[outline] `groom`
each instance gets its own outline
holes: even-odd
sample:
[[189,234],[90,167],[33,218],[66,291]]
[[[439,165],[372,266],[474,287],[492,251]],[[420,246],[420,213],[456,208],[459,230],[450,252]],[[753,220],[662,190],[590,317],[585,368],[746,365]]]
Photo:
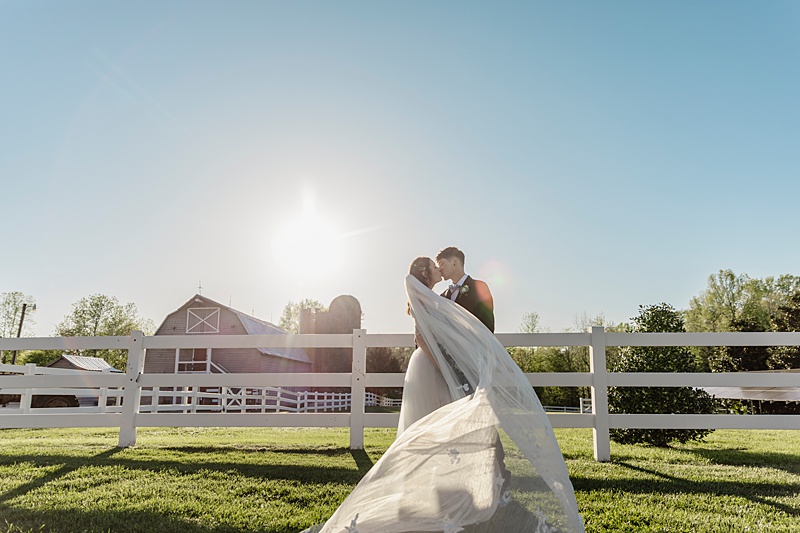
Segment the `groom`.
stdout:
[[493,333],[495,322],[492,296],[486,283],[475,279],[465,273],[464,269],[465,257],[464,252],[453,246],[442,249],[436,256],[436,261],[443,277],[453,282],[442,295],[460,305],[480,320]]
[[[452,246],[443,249],[436,255],[436,262],[444,278],[449,279],[452,283],[442,295],[460,305],[476,317],[493,333],[495,324],[493,308],[493,299],[487,284],[480,280],[475,280],[464,272],[465,254],[457,248]],[[498,435],[495,445],[498,462],[500,463],[504,480],[501,490],[502,495],[506,493],[511,481],[511,474],[505,464],[505,452]],[[451,365],[458,376],[465,380],[463,374],[449,355],[450,354],[442,353]],[[468,393],[475,392],[470,384]]]

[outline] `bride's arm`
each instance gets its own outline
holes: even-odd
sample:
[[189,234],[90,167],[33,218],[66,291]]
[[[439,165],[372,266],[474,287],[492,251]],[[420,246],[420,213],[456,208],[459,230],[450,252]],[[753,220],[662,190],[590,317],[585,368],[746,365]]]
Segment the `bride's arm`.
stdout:
[[415,327],[415,341],[417,345],[421,348],[433,365],[439,370],[439,365],[430,351],[422,336]]

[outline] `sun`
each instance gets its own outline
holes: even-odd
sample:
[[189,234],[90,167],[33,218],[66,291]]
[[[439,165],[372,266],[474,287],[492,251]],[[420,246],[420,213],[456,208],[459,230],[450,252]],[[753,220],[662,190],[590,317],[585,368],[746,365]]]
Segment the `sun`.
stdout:
[[277,227],[273,241],[273,254],[276,261],[292,276],[303,279],[317,279],[336,274],[342,259],[341,244],[341,237],[332,223],[315,213],[305,209],[301,214],[289,220]]

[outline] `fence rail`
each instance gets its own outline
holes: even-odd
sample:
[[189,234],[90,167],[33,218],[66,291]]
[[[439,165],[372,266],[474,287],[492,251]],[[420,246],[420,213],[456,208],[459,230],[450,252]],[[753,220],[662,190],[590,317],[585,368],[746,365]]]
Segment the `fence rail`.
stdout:
[[[398,413],[365,413],[365,406],[376,400],[366,394],[366,388],[403,387],[403,374],[366,373],[366,348],[371,347],[413,347],[412,334],[369,334],[364,329],[348,334],[304,335],[205,336],[193,335],[146,337],[139,331],[127,337],[69,337],[0,339],[0,351],[43,350],[126,349],[129,355],[125,374],[48,370],[48,375],[36,374],[35,368],[0,366],[0,372],[23,369],[21,374],[0,375],[0,393],[21,393],[20,407],[16,413],[0,414],[0,428],[85,427],[120,427],[119,447],[135,445],[137,427],[169,426],[198,427],[350,427],[350,448],[362,449],[364,427],[396,427]],[[526,375],[532,386],[588,387],[591,392],[591,413],[549,413],[553,427],[592,428],[595,460],[610,461],[610,428],[676,429],[800,429],[800,415],[609,414],[608,387],[694,387],[717,386],[800,387],[800,373],[608,373],[604,354],[607,346],[800,346],[800,333],[611,333],[597,327],[586,333],[498,334],[498,338],[506,347],[587,346],[590,354],[590,372],[578,373],[532,373]],[[160,348],[261,348],[265,347],[352,348],[353,364],[351,373],[143,374],[146,350]],[[156,412],[141,399],[162,395],[185,398],[183,388],[191,392],[212,388],[233,388],[338,387],[349,388],[350,412],[292,413],[243,408],[237,412],[193,412],[178,405],[172,412]],[[113,398],[113,404],[89,411],[86,407],[30,410],[31,395],[57,394],[67,390],[87,392],[101,390],[103,399]]]

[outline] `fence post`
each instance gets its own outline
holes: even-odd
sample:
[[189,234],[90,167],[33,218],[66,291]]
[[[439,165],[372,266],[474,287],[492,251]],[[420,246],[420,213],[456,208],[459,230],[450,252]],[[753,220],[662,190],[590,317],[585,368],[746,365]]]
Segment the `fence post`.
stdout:
[[118,448],[135,446],[137,430],[135,423],[135,417],[139,410],[141,394],[141,389],[138,384],[138,377],[143,371],[145,351],[143,347],[144,334],[140,331],[132,331],[128,340],[128,353],[125,379],[122,398],[122,410]]
[[[33,396],[31,388],[27,388],[24,393],[20,397],[20,408],[21,412],[26,414],[30,413],[31,409],[32,401]],[[25,368],[23,375],[34,375],[36,368],[36,363],[26,363]]]
[[590,351],[590,370],[592,374],[592,380],[591,395],[594,418],[593,438],[594,444],[594,457],[597,462],[610,462],[610,444],[608,402],[608,384],[606,362],[606,348],[604,327],[592,327]]
[[353,343],[351,383],[350,422],[350,449],[363,449],[364,445],[364,425],[365,391],[366,349],[366,330],[362,329],[353,329]]

